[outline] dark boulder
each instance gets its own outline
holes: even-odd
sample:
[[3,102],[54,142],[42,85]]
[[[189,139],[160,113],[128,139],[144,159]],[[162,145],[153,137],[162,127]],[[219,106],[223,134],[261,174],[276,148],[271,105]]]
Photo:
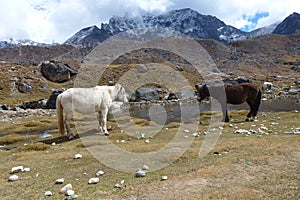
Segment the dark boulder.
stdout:
[[3,105],[2,104],[0,108],[3,110],[10,110],[10,107],[8,105],[4,104]]
[[75,70],[71,69],[69,65],[67,64],[63,64],[58,62],[52,61],[48,62],[45,62],[40,65],[40,69],[43,76],[47,79],[53,82],[61,83],[70,80],[71,77],[77,74],[77,73]]
[[162,98],[159,95],[159,93],[163,93],[163,90],[160,88],[146,88],[142,87],[142,88],[137,89],[135,93],[135,98],[137,102],[144,101],[148,101],[159,100]]
[[47,99],[41,99],[37,101],[32,101],[23,103],[20,107],[22,109],[42,109],[46,108]]
[[63,92],[64,91],[58,90],[54,91],[53,91],[48,100],[46,104],[46,108],[49,109],[55,109],[56,107],[56,102],[57,96]]

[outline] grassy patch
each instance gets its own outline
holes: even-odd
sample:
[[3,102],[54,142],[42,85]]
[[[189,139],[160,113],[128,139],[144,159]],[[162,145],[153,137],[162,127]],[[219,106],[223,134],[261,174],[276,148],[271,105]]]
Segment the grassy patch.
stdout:
[[[277,199],[299,199],[299,145],[300,139],[298,135],[285,134],[285,131],[294,130],[298,127],[299,113],[294,112],[286,113],[273,113],[259,114],[258,121],[250,122],[242,122],[234,121],[234,126],[240,129],[257,129],[263,125],[272,131],[267,134],[258,133],[247,136],[242,134],[234,134],[235,127],[230,127],[228,122],[223,128],[220,138],[209,154],[203,158],[199,160],[199,150],[206,136],[202,134],[194,139],[187,151],[176,160],[170,163],[164,168],[154,171],[149,171],[145,177],[136,179],[134,169],[131,173],[121,172],[104,165],[91,154],[85,147],[103,146],[112,143],[125,151],[139,153],[151,152],[161,149],[171,141],[177,133],[181,124],[173,122],[164,126],[159,132],[149,139],[149,143],[145,143],[145,139],[137,139],[133,133],[121,132],[115,122],[109,121],[113,127],[108,138],[101,133],[81,134],[82,139],[70,140],[65,140],[55,146],[33,142],[10,151],[0,151],[0,179],[3,180],[0,186],[1,195],[4,199],[43,199],[45,190],[51,190],[54,195],[50,198],[57,199],[65,198],[58,192],[63,185],[54,185],[55,180],[59,178],[65,178],[65,183],[71,183],[76,194],[83,199],[125,199],[143,194],[144,199],[158,199],[174,197],[176,199],[246,199],[250,197],[254,199],[263,199],[271,197]],[[31,172],[18,174],[21,180],[13,183],[6,181],[9,176],[10,168],[20,165],[31,168]],[[102,170],[106,173],[100,177],[100,182],[95,185],[88,185],[88,179],[94,177],[97,170]],[[234,111],[232,116],[244,118],[244,111]],[[120,189],[114,188],[115,184],[120,183],[122,179],[126,181]],[[202,133],[207,130],[208,126],[199,124],[199,130]],[[77,152],[84,156],[80,159],[72,159]],[[161,175],[166,175],[170,178],[166,181],[160,181]],[[134,119],[135,123],[142,125],[145,121]],[[143,127],[152,128],[151,124]],[[193,133],[185,133],[189,136]],[[12,184],[16,187],[12,190]],[[84,128],[88,129],[88,124]],[[141,163],[140,167],[145,163]]]

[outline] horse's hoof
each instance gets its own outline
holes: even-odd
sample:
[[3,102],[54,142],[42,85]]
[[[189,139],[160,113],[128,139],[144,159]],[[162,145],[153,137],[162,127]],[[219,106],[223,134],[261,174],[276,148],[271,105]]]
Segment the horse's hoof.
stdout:
[[250,118],[246,118],[246,120],[244,121],[249,122],[250,121],[254,121],[254,119]]

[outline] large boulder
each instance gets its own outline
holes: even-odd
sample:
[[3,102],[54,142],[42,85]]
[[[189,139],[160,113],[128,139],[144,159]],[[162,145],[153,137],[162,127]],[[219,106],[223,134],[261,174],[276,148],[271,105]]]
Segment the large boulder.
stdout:
[[57,96],[63,92],[62,90],[55,90],[57,91],[53,91],[48,100],[46,104],[46,109],[55,109],[56,107],[56,102]]
[[75,70],[71,69],[69,65],[67,64],[63,64],[58,62],[52,61],[48,61],[50,62],[44,62],[40,65],[40,69],[43,76],[47,79],[51,81],[59,83],[68,81],[73,76],[77,74],[77,73]]
[[137,102],[144,101],[148,101],[159,100],[161,99],[159,95],[159,93],[163,94],[163,90],[160,88],[147,88],[143,87],[138,89],[137,89],[135,93],[135,97]]

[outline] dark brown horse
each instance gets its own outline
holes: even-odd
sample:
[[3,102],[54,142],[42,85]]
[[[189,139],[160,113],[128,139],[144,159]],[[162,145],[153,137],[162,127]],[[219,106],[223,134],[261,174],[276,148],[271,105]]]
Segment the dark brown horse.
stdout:
[[218,100],[221,105],[223,114],[223,121],[229,122],[229,119],[227,109],[227,103],[232,104],[236,104],[234,105],[241,104],[247,102],[250,107],[250,111],[247,115],[246,121],[248,121],[252,118],[256,117],[261,101],[261,92],[259,88],[255,85],[251,83],[244,83],[240,84],[230,85],[224,84],[226,85],[211,86],[196,84],[195,86],[198,93],[198,97],[197,99],[200,103],[204,99],[210,96]]

